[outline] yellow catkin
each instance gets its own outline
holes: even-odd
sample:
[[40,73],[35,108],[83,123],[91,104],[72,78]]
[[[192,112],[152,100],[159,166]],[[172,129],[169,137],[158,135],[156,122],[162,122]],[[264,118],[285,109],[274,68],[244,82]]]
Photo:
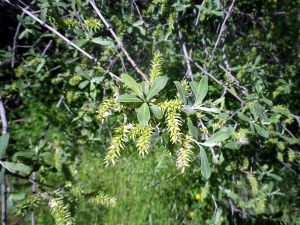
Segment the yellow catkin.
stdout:
[[120,103],[115,100],[117,99],[111,98],[106,100],[102,103],[100,105],[97,112],[96,119],[102,122],[103,123],[106,118],[110,116],[113,112],[117,112],[121,111],[122,107]]
[[96,31],[102,28],[103,26],[103,24],[97,19],[93,18],[89,18],[89,19],[84,20],[84,25],[87,30]]
[[49,202],[50,212],[54,219],[56,225],[71,225],[75,224],[73,218],[72,218],[69,210],[67,205],[65,205],[62,197],[54,197],[56,198],[51,198]]
[[165,101],[159,104],[160,107],[163,112],[165,113],[166,117],[165,121],[166,121],[167,130],[169,133],[171,138],[171,142],[175,144],[176,143],[180,143],[181,141],[181,135],[182,137],[181,131],[182,119],[181,121],[180,111],[182,107],[182,104],[180,100],[178,99],[173,99],[175,100],[171,100]]
[[76,86],[82,79],[83,78],[79,75],[76,75],[72,76],[69,80],[69,84],[72,86]]
[[192,137],[190,133],[186,134],[182,142],[182,144],[179,150],[178,149],[176,165],[179,170],[181,170],[181,172],[184,172],[187,167],[189,167],[193,153],[192,150]]
[[150,71],[150,83],[152,84],[156,78],[157,79],[160,76],[162,72],[161,70],[162,58],[162,54],[158,51],[157,50],[154,54]]
[[95,204],[101,206],[110,207],[114,207],[116,204],[116,198],[112,197],[110,197],[102,193],[99,193],[99,194],[95,196],[90,198],[89,201],[91,204]]
[[258,183],[255,177],[251,174],[249,174],[248,176],[247,174],[247,179],[251,187],[252,194],[255,195],[258,191]]
[[150,126],[146,126],[144,127],[139,124],[136,124],[136,125],[132,127],[128,135],[130,139],[134,140],[136,142],[136,146],[139,153],[139,155],[141,155],[143,157],[147,154],[150,147],[150,140],[151,136],[153,133],[153,128]]
[[209,193],[209,189],[210,187],[208,181],[202,189],[201,187],[201,194],[202,200],[206,199]]
[[129,125],[121,125],[120,127],[116,128],[114,136],[111,141],[111,144],[108,150],[109,150],[105,158],[105,162],[108,166],[110,164],[114,165],[116,162],[116,161],[120,155],[120,151],[124,148],[124,143],[128,141],[128,134],[130,127]]

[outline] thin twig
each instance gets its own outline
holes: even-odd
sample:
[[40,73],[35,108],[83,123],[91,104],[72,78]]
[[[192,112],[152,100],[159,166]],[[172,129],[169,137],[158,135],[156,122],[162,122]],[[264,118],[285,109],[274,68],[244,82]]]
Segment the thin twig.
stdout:
[[125,48],[122,42],[119,38],[114,31],[111,26],[103,16],[100,11],[97,7],[95,1],[93,0],[89,0],[89,2],[95,11],[98,16],[99,16],[101,20],[109,31],[125,55],[127,59],[131,64],[136,71],[141,75],[143,79],[147,81],[148,79],[145,73],[142,72],[140,68],[139,68],[135,62],[131,57],[128,52]]
[[[213,147],[210,146],[209,148],[212,154],[213,158],[216,158],[216,155],[214,150]],[[201,128],[205,128],[205,126],[202,121],[201,118],[199,121]],[[205,140],[208,140],[209,138],[206,132],[204,135]]]
[[195,66],[200,69],[203,73],[210,77],[213,81],[222,87],[223,87],[224,90],[226,90],[234,97],[239,101],[240,101],[241,104],[244,105],[244,101],[235,93],[229,89],[224,85],[216,78],[210,73],[205,69],[198,64],[197,62],[191,61],[194,62]]
[[219,65],[219,66],[230,78],[238,88],[242,90],[242,92],[246,95],[248,95],[248,89],[244,86],[239,83],[239,80],[232,75],[231,72],[226,69],[220,64]]
[[[182,49],[184,54],[184,58],[186,62],[187,70],[187,74],[190,79],[193,80],[193,77],[192,70],[189,58],[190,58],[188,54],[188,53],[185,42],[183,42],[182,45]],[[179,38],[182,39],[182,33],[183,32],[179,31]]]
[[133,4],[134,4],[138,14],[140,18],[140,20],[143,20],[143,18],[137,5],[135,1],[136,0],[132,0]]
[[[36,192],[36,172],[33,172],[32,175],[32,194],[35,194]],[[35,225],[35,212],[33,208],[31,211],[31,225]]]
[[228,19],[231,13],[233,6],[235,2],[235,0],[233,0],[231,4],[224,20],[221,27],[217,40],[212,51],[211,57],[211,61],[213,59],[214,55],[214,53],[218,45],[222,35],[225,30],[226,22]]
[[[20,31],[21,25],[20,21],[17,26],[16,31],[14,35],[13,42],[12,53],[11,68],[14,68],[15,66],[15,55],[17,48],[17,39]],[[21,19],[24,17],[25,13],[23,12],[20,17],[21,17]],[[36,1],[31,1],[29,5],[33,4]],[[25,8],[27,9],[30,7],[28,6]]]
[[51,47],[53,41],[51,40],[50,40],[44,49],[41,56],[45,56],[45,55],[50,47]]
[[[80,52],[85,56],[94,62],[96,65],[101,66],[100,62],[94,57],[75,44],[63,35],[57,31],[57,30],[46,23],[37,17],[31,12],[29,11],[25,8],[17,4],[13,4],[10,0],[7,0],[8,3],[19,8],[20,9],[27,15],[49,30],[56,35],[62,39],[68,44]],[[106,74],[107,72],[113,79],[120,80],[120,78],[108,70],[106,70]]]
[[[3,174],[3,181],[1,185],[1,208],[2,212],[1,215],[2,225],[6,225],[7,223],[7,203],[6,199],[7,189],[6,172],[5,168],[3,167],[2,166]],[[2,99],[1,95],[0,98],[0,113],[2,124],[2,134],[6,134],[8,129],[8,125],[6,115],[5,108]]]

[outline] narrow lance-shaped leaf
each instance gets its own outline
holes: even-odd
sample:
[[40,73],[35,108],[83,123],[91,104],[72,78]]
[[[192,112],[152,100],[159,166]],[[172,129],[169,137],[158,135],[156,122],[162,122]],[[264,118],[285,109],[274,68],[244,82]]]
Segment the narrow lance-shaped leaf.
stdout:
[[194,139],[197,140],[198,140],[199,133],[197,127],[194,126],[191,119],[189,117],[187,123],[189,130],[190,130],[192,134]]
[[260,126],[256,124],[254,124],[255,129],[259,135],[265,138],[268,138],[269,136],[269,132]]
[[195,97],[197,95],[197,91],[198,83],[194,81],[192,81],[189,83],[193,93],[194,93]]
[[0,160],[3,157],[6,151],[8,144],[10,135],[9,137],[9,133],[6,133],[4,134],[0,137]]
[[197,88],[197,93],[195,93],[196,97],[195,103],[196,105],[201,104],[203,100],[207,94],[208,90],[208,80],[207,76],[203,76],[203,78],[201,79]]
[[160,120],[161,119],[163,118],[163,112],[161,111],[159,107],[151,103],[150,106],[151,111],[156,118]]
[[205,150],[201,147],[200,148],[201,167],[201,173],[202,175],[206,180],[210,178],[211,174],[211,170]]
[[143,94],[139,87],[138,83],[130,76],[126,74],[123,74],[121,77],[121,79],[128,88],[129,88],[137,95],[141,98],[143,97]]
[[147,96],[147,100],[149,100],[161,91],[165,86],[168,80],[168,77],[164,76],[160,76],[162,77],[158,77],[153,83],[151,87]]
[[30,172],[31,171],[29,166],[26,165],[21,163],[16,163],[4,161],[0,161],[0,164],[4,167],[9,171],[13,173],[19,172],[20,173],[27,174],[27,176]]
[[180,97],[184,105],[188,104],[187,103],[186,96],[186,94],[183,88],[181,83],[177,81],[174,82],[178,91]]
[[227,139],[231,136],[232,132],[232,130],[230,129],[225,129],[227,130],[222,130],[215,133],[210,137],[209,138],[206,142],[202,143],[202,145],[207,146],[214,146],[218,144],[218,143],[223,141]]
[[137,117],[139,122],[142,126],[146,126],[148,122],[150,119],[150,114],[149,105],[148,107],[147,103],[143,103],[139,109],[137,111]]
[[142,100],[134,95],[128,94],[124,94],[119,96],[118,95],[117,101],[120,102],[137,102],[135,103],[139,102],[143,102]]

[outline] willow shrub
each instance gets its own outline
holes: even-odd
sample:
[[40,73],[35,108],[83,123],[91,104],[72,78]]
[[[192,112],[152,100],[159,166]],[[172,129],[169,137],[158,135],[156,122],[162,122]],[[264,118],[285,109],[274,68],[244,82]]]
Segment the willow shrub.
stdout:
[[216,0],[194,1],[190,0],[120,1],[56,1],[4,1],[0,5],[7,10],[0,30],[9,40],[1,44],[0,92],[6,111],[10,132],[1,136],[0,142],[2,185],[10,185],[7,191],[8,223],[20,220],[27,222],[66,224],[259,224],[273,223],[299,224],[299,161],[299,86],[297,58],[298,29],[297,24],[297,1],[220,1]]

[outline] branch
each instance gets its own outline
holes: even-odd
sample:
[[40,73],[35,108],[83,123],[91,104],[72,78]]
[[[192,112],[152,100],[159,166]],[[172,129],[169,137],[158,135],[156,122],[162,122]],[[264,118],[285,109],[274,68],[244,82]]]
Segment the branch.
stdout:
[[109,31],[117,43],[118,44],[125,55],[127,59],[131,64],[136,71],[141,75],[144,80],[148,81],[146,74],[144,74],[131,57],[128,52],[125,48],[122,42],[119,38],[114,31],[111,26],[103,16],[100,11],[97,7],[94,0],[89,0],[89,2],[95,11],[98,16],[99,16],[101,20]]
[[[184,54],[184,58],[186,62],[187,68],[187,74],[191,79],[192,80],[193,80],[193,76],[191,66],[189,59],[191,57],[189,57],[185,42],[183,42],[182,47],[183,52]],[[179,31],[179,36],[181,40],[182,38],[182,33],[183,32]]]
[[[24,13],[36,21],[44,27],[62,39],[68,44],[80,52],[85,56],[94,62],[97,66],[101,66],[100,62],[93,56],[88,53],[81,48],[79,47],[63,35],[57,31],[57,30],[46,23],[37,17],[31,12],[29,11],[25,8],[17,4],[13,4],[10,0],[6,0],[7,2],[13,6],[15,6],[21,10]],[[106,74],[107,72],[113,79],[120,80],[120,78],[108,70],[106,70]]]
[[227,91],[234,97],[239,101],[240,101],[241,104],[244,105],[244,101],[235,93],[229,89],[224,85],[216,78],[210,73],[207,71],[197,63],[198,62],[191,61],[194,62],[195,66],[200,69],[203,73],[210,77],[213,81],[222,87],[223,87],[223,89]]
[[[2,211],[1,215],[2,225],[6,225],[7,223],[7,203],[6,199],[7,185],[5,173],[6,171],[4,167],[2,167],[1,172],[3,171],[3,181],[1,185],[1,207]],[[7,121],[6,114],[4,106],[1,95],[0,97],[0,113],[2,124],[2,134],[6,134],[8,129],[8,125]]]
[[231,13],[233,6],[235,2],[235,0],[233,0],[231,4],[224,20],[221,27],[217,40],[214,47],[212,51],[211,58],[212,59],[213,59],[215,50],[216,50],[216,48],[218,45],[222,35],[225,30],[226,22],[228,19]]
[[226,70],[220,63],[219,66],[230,78],[237,87],[242,90],[242,92],[246,95],[248,95],[248,90],[245,86],[241,85],[238,79],[232,75],[230,71]]

